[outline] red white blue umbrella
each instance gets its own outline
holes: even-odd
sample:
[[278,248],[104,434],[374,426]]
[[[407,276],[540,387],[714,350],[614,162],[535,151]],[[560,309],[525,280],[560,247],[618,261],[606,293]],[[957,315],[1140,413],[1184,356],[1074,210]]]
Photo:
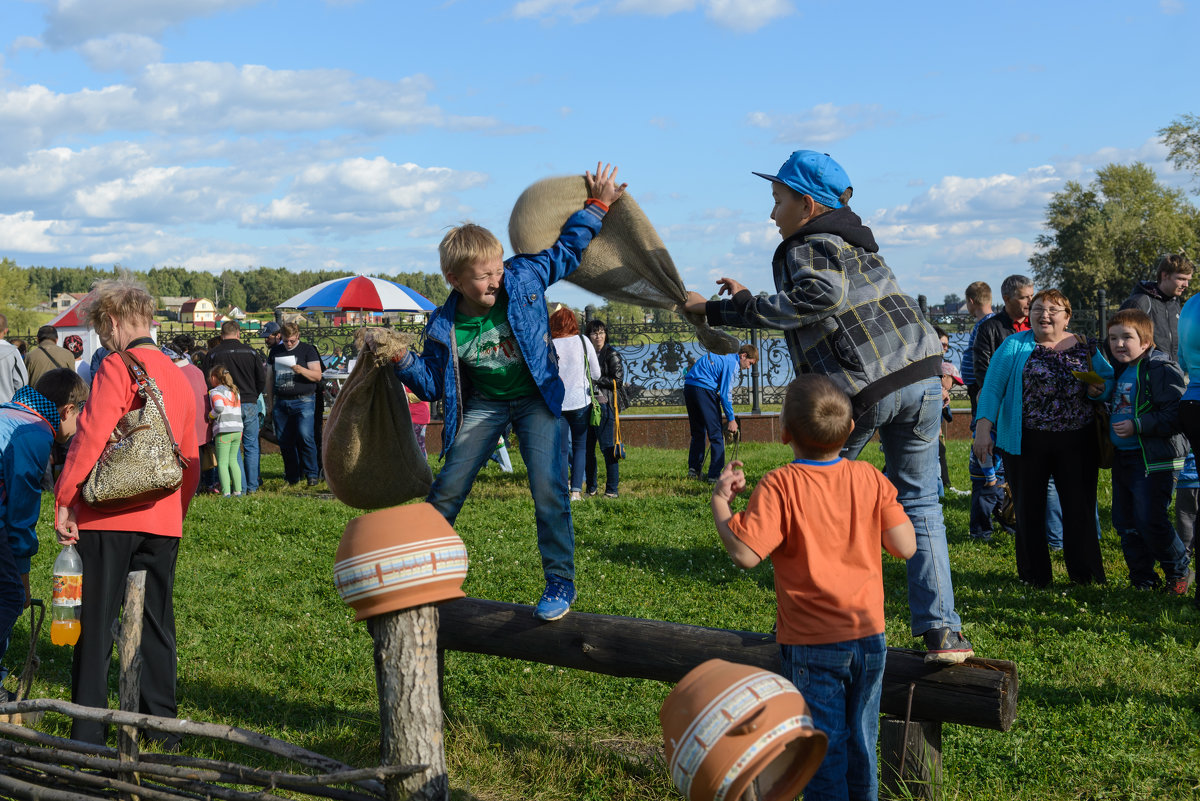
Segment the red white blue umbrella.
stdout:
[[354,276],[329,280],[309,288],[277,305],[277,308],[305,310],[332,310],[426,312],[434,310],[436,305],[416,291],[394,282],[368,276]]

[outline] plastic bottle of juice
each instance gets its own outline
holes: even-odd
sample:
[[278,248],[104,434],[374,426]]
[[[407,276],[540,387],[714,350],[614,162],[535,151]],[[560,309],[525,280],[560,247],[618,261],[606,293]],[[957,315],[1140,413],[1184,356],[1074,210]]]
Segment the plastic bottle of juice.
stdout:
[[74,646],[78,640],[80,633],[80,623],[78,619],[78,613],[81,603],[82,573],[82,561],[73,545],[64,546],[53,564],[52,608],[51,641],[53,645]]

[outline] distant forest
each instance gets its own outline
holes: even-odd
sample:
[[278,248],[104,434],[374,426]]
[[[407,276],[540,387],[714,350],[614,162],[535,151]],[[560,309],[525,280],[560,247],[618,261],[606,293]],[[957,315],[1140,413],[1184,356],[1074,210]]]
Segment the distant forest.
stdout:
[[[148,289],[156,298],[184,296],[192,298],[209,298],[222,310],[235,306],[247,312],[268,312],[281,301],[309,287],[324,281],[355,274],[349,271],[291,271],[285,268],[259,268],[241,271],[227,270],[219,274],[190,270],[180,267],[154,267],[147,272],[127,271],[146,284]],[[104,270],[89,266],[80,268],[40,267],[26,268],[30,292],[43,302],[62,292],[88,292],[95,280],[114,277],[122,271],[118,268]],[[449,288],[440,274],[416,273],[398,273],[374,276],[405,285],[440,305],[449,295]]]
[[[176,267],[158,267],[142,272],[120,268],[100,269],[90,266],[79,268],[44,267],[21,267],[9,258],[0,258],[0,312],[7,314],[11,327],[20,328],[34,323],[33,308],[63,292],[78,293],[88,292],[96,280],[116,277],[125,271],[143,282],[155,298],[170,297],[209,298],[222,312],[234,306],[251,313],[271,312],[278,303],[319,282],[355,274],[348,271],[291,271],[285,268],[260,267],[241,271],[227,270],[219,274]],[[615,302],[597,303],[599,317],[610,323],[679,322],[681,318],[666,310]],[[400,283],[422,294],[440,306],[449,295],[450,289],[440,274],[420,273],[375,274],[375,276]]]

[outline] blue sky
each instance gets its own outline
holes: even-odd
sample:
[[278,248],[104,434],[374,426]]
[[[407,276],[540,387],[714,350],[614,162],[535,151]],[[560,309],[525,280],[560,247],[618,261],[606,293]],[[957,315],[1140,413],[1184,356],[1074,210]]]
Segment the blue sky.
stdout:
[[[149,267],[171,265],[215,271],[263,266],[367,272],[437,271],[436,245],[447,227],[470,218],[504,236],[511,204],[528,183],[612,161],[662,236],[688,285],[707,295],[720,275],[735,276],[753,290],[770,289],[770,258],[777,243],[768,184],[750,171],[773,172],[795,148],[827,150],[844,166],[856,187],[852,207],[868,222],[905,290],[936,302],[981,277],[994,285],[1011,272],[1026,272],[1047,200],[1069,180],[1088,182],[1105,163],[1144,161],[1168,184],[1191,191],[1197,183],[1171,169],[1155,132],[1184,112],[1200,113],[1196,76],[1197,11],[1187,0],[1075,3],[902,3],[777,0],[448,0],[2,0],[0,21],[0,254],[24,265]],[[555,288],[550,297],[579,306],[596,300],[578,288]]]

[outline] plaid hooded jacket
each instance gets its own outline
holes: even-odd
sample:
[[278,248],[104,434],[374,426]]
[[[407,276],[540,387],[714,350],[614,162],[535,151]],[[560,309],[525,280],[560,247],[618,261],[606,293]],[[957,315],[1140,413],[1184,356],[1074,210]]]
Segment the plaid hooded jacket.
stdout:
[[925,321],[915,301],[901,291],[892,272],[879,253],[872,233],[847,206],[823,214],[783,241],[774,254],[772,265],[777,294],[759,299],[746,289],[728,300],[709,301],[706,308],[709,325],[762,327],[782,330],[797,373],[816,372],[829,376],[851,396],[856,418],[887,395],[907,385],[941,374],[941,346],[930,324]]

